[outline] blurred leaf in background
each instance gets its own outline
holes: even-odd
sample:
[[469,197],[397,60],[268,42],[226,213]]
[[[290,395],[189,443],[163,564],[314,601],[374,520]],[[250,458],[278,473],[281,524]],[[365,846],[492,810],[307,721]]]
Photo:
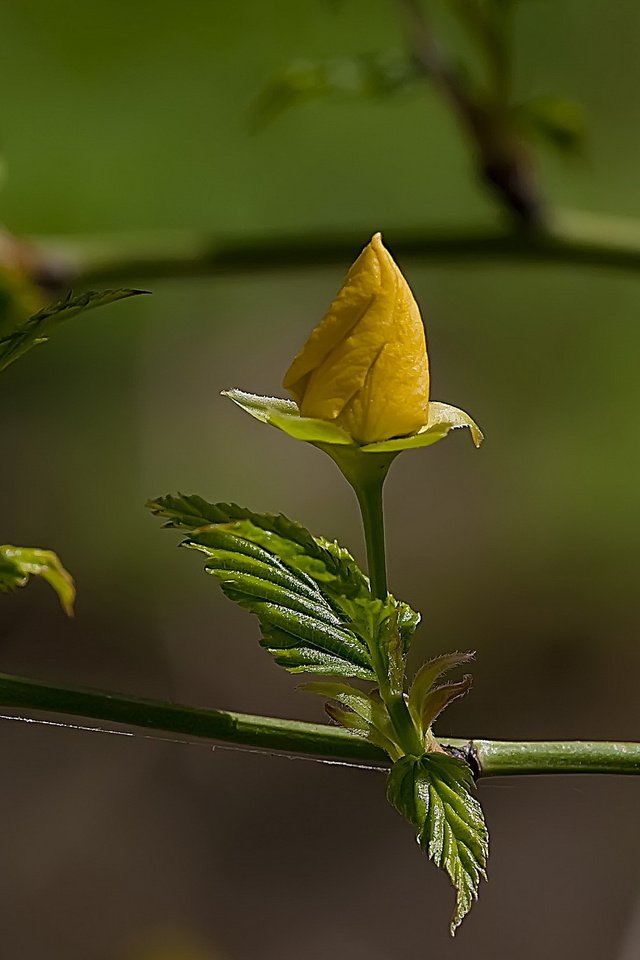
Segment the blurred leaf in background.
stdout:
[[515,120],[524,130],[544,144],[551,147],[561,155],[570,156],[578,156],[583,153],[587,138],[587,120],[583,106],[578,102],[568,97],[553,95],[537,97],[516,105],[513,109]]
[[267,80],[254,105],[253,118],[257,128],[264,126],[292,107],[316,100],[338,103],[351,101],[380,99],[413,89],[420,77],[412,60],[399,50],[379,53],[364,53],[324,59],[296,59],[275,73]]

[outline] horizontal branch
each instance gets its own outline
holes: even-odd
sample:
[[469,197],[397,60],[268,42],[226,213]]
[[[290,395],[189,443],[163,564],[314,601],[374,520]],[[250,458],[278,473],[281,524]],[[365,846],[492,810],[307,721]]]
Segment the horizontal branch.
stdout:
[[[31,238],[29,262],[34,278],[46,285],[57,287],[82,286],[218,274],[311,267],[332,264],[348,265],[368,238],[362,228],[330,232],[314,231],[301,234],[271,234],[260,237],[221,237],[195,231],[161,231],[143,234]],[[544,230],[519,231],[503,228],[386,229],[386,237],[395,256],[421,260],[454,263],[506,262],[601,267],[632,271],[640,269],[640,221],[572,211],[556,212],[551,226]]]
[[276,750],[348,760],[384,762],[387,756],[379,749],[342,728],[318,724],[194,707],[98,691],[55,686],[28,679],[0,674],[0,705],[4,707],[46,711],[67,716],[76,716],[241,745],[269,751]]
[[[184,735],[259,749],[386,765],[389,758],[378,748],[346,730],[333,726],[193,707],[97,691],[56,686],[28,679],[0,674],[0,707],[53,713]],[[463,752],[480,776],[553,773],[599,773],[640,774],[640,743],[578,742],[525,742],[474,740],[445,738],[440,742]]]
[[482,776],[499,776],[531,774],[640,774],[640,743],[629,742],[581,741],[506,741],[472,740],[472,746]]

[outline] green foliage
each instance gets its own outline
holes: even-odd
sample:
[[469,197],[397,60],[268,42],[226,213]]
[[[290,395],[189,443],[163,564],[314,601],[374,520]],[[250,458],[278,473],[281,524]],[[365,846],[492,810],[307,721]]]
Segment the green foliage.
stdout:
[[488,852],[488,834],[481,807],[472,793],[473,781],[470,769],[466,763],[444,753],[434,752],[418,757],[404,756],[394,764],[388,779],[387,796],[390,803],[414,826],[420,847],[437,866],[446,871],[456,891],[455,907],[450,927],[452,935],[470,909],[477,895],[480,878],[486,875],[486,864]]
[[56,592],[63,608],[68,615],[72,615],[75,596],[74,580],[62,565],[58,557],[54,552],[37,548],[18,547],[7,545],[0,545],[0,591],[9,591],[26,585],[31,575],[41,576]]
[[116,289],[118,290],[90,291],[74,297],[71,291],[64,299],[44,308],[0,338],[0,372],[33,347],[46,342],[54,328],[64,321],[94,308],[115,302],[119,300],[146,293],[146,291],[130,289]]
[[408,644],[420,618],[413,610],[389,596],[384,600],[372,596],[368,580],[348,551],[335,543],[312,535],[306,528],[282,515],[259,514],[232,503],[210,503],[197,496],[176,495],[149,501],[151,511],[165,520],[165,525],[189,532],[182,545],[206,555],[205,570],[217,577],[225,594],[259,618],[263,644],[279,664],[289,670],[372,681],[378,685],[368,691],[338,680],[305,683],[303,689],[328,699],[324,709],[334,722],[385,750],[394,764],[388,781],[389,800],[416,828],[421,845],[436,864],[446,870],[458,892],[452,933],[469,909],[486,864],[487,836],[479,805],[472,795],[469,766],[441,752],[423,752],[438,748],[430,728],[434,718],[454,699],[469,688],[470,676],[455,684],[436,684],[443,674],[472,658],[466,653],[445,654],[426,664],[417,674],[408,697],[403,693]]

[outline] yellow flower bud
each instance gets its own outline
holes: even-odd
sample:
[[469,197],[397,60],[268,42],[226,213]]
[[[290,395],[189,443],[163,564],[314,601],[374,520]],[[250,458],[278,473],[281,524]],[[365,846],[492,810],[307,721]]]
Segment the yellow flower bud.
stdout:
[[331,421],[344,429],[360,445],[415,433],[427,424],[429,412],[429,372],[424,329],[418,306],[405,279],[377,233],[349,270],[346,280],[322,321],[317,326],[285,375],[283,385],[293,396],[303,417]]

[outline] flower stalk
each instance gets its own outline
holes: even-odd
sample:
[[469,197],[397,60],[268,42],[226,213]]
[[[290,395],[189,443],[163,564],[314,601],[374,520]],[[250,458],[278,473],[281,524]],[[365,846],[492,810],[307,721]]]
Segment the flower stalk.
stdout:
[[[386,568],[386,551],[383,500],[383,489],[387,470],[354,486],[361,513],[366,546],[368,569],[372,593],[378,599],[385,601],[388,594]],[[424,752],[424,745],[407,707],[403,690],[393,690],[390,685],[385,664],[381,662],[380,653],[374,649],[372,655],[377,676],[379,689],[398,739],[398,743],[406,754],[418,756]]]
[[372,594],[379,599],[385,600],[388,594],[387,579],[385,538],[383,508],[383,494],[384,476],[354,489],[357,497],[362,519],[366,547],[368,571],[370,580]]
[[[386,602],[388,597],[383,491],[387,475],[396,453],[365,454],[355,446],[319,445],[332,457],[355,492],[361,515],[366,548],[367,562],[371,593],[376,599]],[[385,705],[397,737],[398,744],[407,755],[421,756],[425,748],[420,734],[409,712],[402,689],[393,689],[389,681],[387,666],[377,645],[372,644],[371,654],[381,697]]]

